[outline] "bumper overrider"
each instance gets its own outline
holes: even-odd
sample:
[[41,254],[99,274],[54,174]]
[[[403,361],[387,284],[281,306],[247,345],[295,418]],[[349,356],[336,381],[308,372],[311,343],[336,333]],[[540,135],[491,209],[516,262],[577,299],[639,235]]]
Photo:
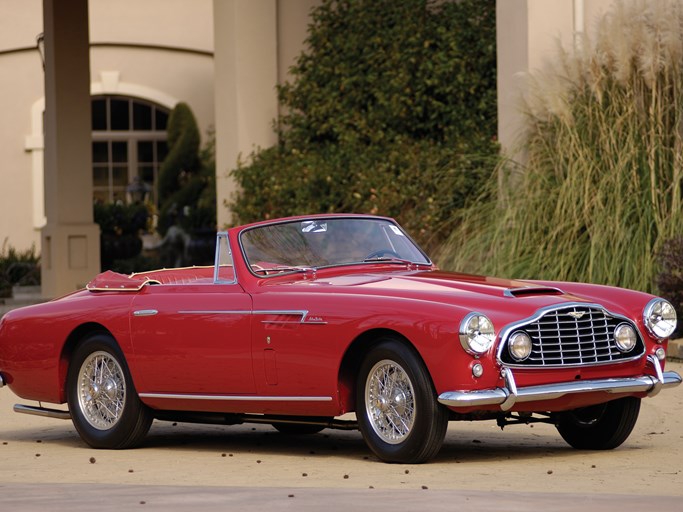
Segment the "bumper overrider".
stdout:
[[618,395],[619,394],[647,393],[648,396],[655,396],[661,389],[673,387],[680,385],[682,381],[681,376],[675,372],[663,372],[659,360],[651,354],[647,359],[655,374],[624,378],[612,378],[576,381],[533,386],[517,388],[512,370],[508,368],[503,368],[501,374],[506,386],[502,388],[468,391],[450,391],[442,393],[437,399],[440,403],[453,408],[466,408],[496,405],[500,406],[502,411],[508,411],[517,403],[544,401],[556,399],[569,395],[602,392]]

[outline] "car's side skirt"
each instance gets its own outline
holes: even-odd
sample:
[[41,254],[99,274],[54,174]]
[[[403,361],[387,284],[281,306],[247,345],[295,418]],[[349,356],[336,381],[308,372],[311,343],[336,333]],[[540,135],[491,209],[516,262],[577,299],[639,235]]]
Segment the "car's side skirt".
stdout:
[[332,397],[300,396],[260,396],[238,395],[209,395],[179,394],[141,393],[138,395],[142,398],[168,399],[177,400],[201,400],[224,401],[274,402],[330,402],[334,399]]

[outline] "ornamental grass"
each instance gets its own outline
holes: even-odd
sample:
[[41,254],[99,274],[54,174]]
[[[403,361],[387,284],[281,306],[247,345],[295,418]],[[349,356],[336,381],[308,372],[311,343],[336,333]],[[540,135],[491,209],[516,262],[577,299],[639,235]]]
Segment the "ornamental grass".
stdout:
[[543,72],[531,75],[524,100],[525,130],[516,153],[523,155],[523,164],[507,160],[488,181],[488,196],[494,200],[482,200],[454,220],[456,227],[436,258],[443,268],[513,277],[595,282],[653,292],[657,268],[656,255],[669,238],[682,234],[681,191],[683,167],[683,9],[678,1],[618,2],[598,24],[594,39],[583,39],[572,52],[559,49],[556,61]]

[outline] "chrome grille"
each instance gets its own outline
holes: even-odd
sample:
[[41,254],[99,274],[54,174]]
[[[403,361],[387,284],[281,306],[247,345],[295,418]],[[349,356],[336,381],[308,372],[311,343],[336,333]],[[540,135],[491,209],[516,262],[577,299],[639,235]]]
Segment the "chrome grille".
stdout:
[[518,363],[508,354],[506,334],[499,357],[505,364],[523,366],[564,366],[601,364],[632,359],[641,355],[645,348],[639,335],[635,349],[625,354],[617,349],[614,339],[614,330],[620,324],[626,322],[632,325],[632,323],[623,318],[611,315],[600,307],[577,305],[547,311],[541,316],[508,330],[508,334],[524,330],[532,339],[532,351],[528,359]]

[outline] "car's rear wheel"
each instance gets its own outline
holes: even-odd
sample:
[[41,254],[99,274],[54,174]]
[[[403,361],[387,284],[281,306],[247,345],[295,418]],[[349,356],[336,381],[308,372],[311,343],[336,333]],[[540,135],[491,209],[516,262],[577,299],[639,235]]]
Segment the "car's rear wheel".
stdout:
[[423,463],[434,457],[442,446],[448,423],[448,411],[437,402],[431,379],[421,359],[410,347],[396,339],[387,337],[372,348],[363,361],[358,375],[356,397],[356,413],[360,430],[368,446],[382,461],[404,463]]
[[567,443],[576,449],[599,450],[606,450],[618,447],[626,440],[634,428],[639,414],[640,404],[640,398],[627,397],[605,403],[565,412],[560,415],[557,427],[560,434]]
[[139,400],[123,355],[115,341],[109,334],[98,332],[90,335],[83,340],[74,353],[69,367],[67,379],[67,397],[72,420],[80,436],[86,443],[95,448],[121,449],[133,447],[140,444],[150,428],[153,418],[152,412]]

